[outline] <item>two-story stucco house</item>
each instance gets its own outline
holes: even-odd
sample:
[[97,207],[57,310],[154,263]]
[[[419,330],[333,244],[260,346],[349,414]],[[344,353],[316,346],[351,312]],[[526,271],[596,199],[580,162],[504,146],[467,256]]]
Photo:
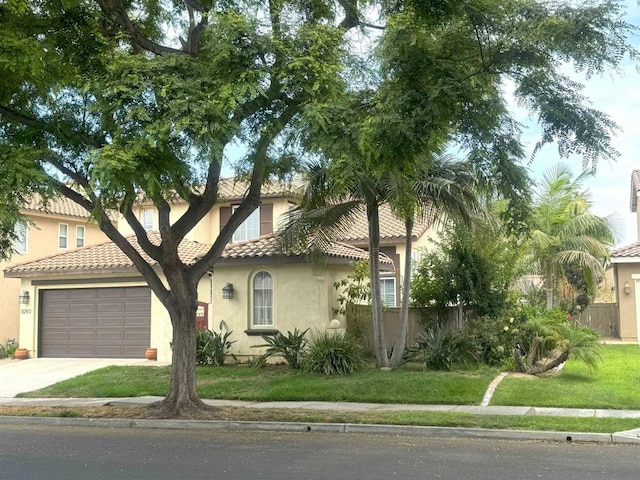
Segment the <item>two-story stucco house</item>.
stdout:
[[630,201],[630,211],[636,214],[637,222],[637,242],[617,249],[611,253],[611,261],[614,271],[615,289],[619,315],[619,335],[622,341],[636,341],[640,344],[640,170],[633,170],[631,176]]
[[[297,202],[300,193],[296,186],[274,183],[263,186],[260,206],[237,230],[214,269],[201,280],[199,287],[199,325],[214,329],[232,331],[233,353],[239,356],[254,356],[260,354],[253,346],[263,343],[262,334],[299,329],[323,329],[346,323],[334,313],[338,294],[333,283],[351,274],[351,261],[368,259],[368,253],[361,247],[366,245],[366,219],[355,221],[349,237],[336,242],[326,251],[324,264],[310,263],[304,251],[291,251],[284,255],[279,252],[274,233],[280,218]],[[20,314],[20,345],[30,350],[31,356],[79,357],[142,357],[147,347],[157,348],[159,360],[170,361],[171,326],[168,314],[126,256],[111,241],[8,267],[4,277],[21,279],[21,289],[30,294],[30,307]],[[221,201],[189,234],[181,246],[181,256],[187,264],[206,252],[246,191],[247,184],[226,178],[219,187]],[[394,305],[397,299],[402,272],[394,270],[394,265],[402,265],[404,249],[404,226],[385,207],[381,216],[381,233],[384,250],[382,283],[387,304]],[[149,232],[150,239],[156,238],[157,217],[152,205],[141,204],[137,210],[141,223]],[[427,221],[417,225],[412,238],[417,246],[424,245],[432,232]],[[171,208],[172,221],[178,218],[188,206],[178,199]],[[120,221],[118,228],[136,246],[135,238],[126,222]]]
[[[14,253],[11,259],[0,264],[3,270],[12,264],[23,263],[94,244],[106,241],[107,237],[103,234],[95,223],[90,222],[88,212],[73,202],[65,198],[52,198],[43,208],[39,197],[35,197],[20,211],[28,221],[16,225],[17,240],[13,244]],[[8,341],[17,341],[19,332],[19,311],[31,309],[29,304],[19,304],[27,301],[18,278],[0,277],[0,341],[3,345]]]

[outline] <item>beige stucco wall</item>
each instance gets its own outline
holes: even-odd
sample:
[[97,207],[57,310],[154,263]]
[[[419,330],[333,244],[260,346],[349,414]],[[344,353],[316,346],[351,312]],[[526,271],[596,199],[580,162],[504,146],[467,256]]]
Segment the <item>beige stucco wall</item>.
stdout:
[[[74,249],[76,244],[76,226],[85,226],[85,245],[99,244],[108,241],[107,237],[100,231],[97,225],[76,217],[70,217],[36,214],[29,212],[26,216],[36,224],[28,226],[27,241],[27,252],[22,254],[16,254],[8,261],[0,263],[0,269],[3,270],[10,265],[22,263],[68,251]],[[17,339],[19,334],[20,312],[18,297],[21,292],[20,279],[14,278],[6,278],[0,274],[0,344],[4,345],[9,337]],[[68,249],[58,249],[58,226],[61,222],[68,225]]]
[[[638,333],[637,309],[640,304],[640,276],[640,264],[634,263],[620,263],[615,264],[616,276],[616,293],[619,305],[620,325],[620,336],[622,341],[638,341]],[[625,293],[625,286],[628,282],[630,289],[629,293]]]
[[[239,356],[239,360],[260,355],[264,350],[251,347],[265,343],[259,335],[247,335],[245,331],[251,328],[251,283],[257,271],[266,270],[274,277],[274,325],[262,328],[269,329],[276,329],[284,333],[295,329],[304,330],[311,326],[310,335],[315,330],[327,329],[332,318],[338,318],[344,326],[345,320],[331,310],[338,305],[337,299],[338,293],[333,287],[334,282],[348,275],[352,271],[348,265],[330,265],[326,267],[315,267],[309,264],[292,264],[216,267],[213,279],[213,304],[211,308],[211,317],[210,328],[220,332],[221,323],[228,331],[234,332],[229,340],[237,340],[233,345],[233,353]],[[230,300],[222,299],[222,289],[228,282],[234,285],[234,298]]]

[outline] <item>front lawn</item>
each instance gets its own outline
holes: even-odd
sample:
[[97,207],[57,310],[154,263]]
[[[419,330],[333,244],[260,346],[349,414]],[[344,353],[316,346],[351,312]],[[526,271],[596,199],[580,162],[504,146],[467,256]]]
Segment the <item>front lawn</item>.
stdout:
[[571,360],[566,363],[559,376],[548,378],[523,378],[507,377],[498,387],[491,401],[493,405],[556,407],[579,408],[624,409],[640,410],[640,348],[636,345],[606,345],[601,351],[602,359],[597,370],[590,373],[584,363]]
[[[390,403],[443,404],[478,405],[489,384],[497,374],[496,370],[484,368],[468,371],[446,372],[432,372],[416,371],[407,367],[394,371],[385,371],[369,368],[352,375],[331,377],[292,371],[281,366],[268,366],[264,368],[255,368],[242,365],[230,366],[220,367],[199,367],[197,372],[198,378],[198,393],[202,398],[265,401],[334,401]],[[170,367],[107,367],[57,384],[41,390],[20,395],[24,397],[129,397],[149,395],[164,395],[168,388]]]

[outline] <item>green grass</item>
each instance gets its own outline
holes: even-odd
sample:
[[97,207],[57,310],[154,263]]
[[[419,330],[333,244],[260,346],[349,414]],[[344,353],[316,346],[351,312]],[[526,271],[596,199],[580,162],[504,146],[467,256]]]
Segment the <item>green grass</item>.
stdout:
[[[315,374],[307,374],[278,367],[255,368],[246,366],[227,366],[223,367],[201,367],[197,369],[199,395],[203,398],[266,401],[303,401],[308,400],[389,403],[446,404],[474,405],[480,402],[488,385],[497,373],[496,369],[486,369],[458,372],[424,372],[405,368],[389,372],[370,368],[353,375],[329,377]],[[170,367],[107,367],[59,383],[41,390],[19,395],[25,397],[129,397],[149,395],[164,395],[168,388]]]
[[[424,372],[414,366],[406,366],[397,370],[385,372],[370,368],[352,375],[333,377],[303,373],[278,366],[255,368],[244,365],[222,367],[198,367],[198,391],[201,398],[265,401],[330,401],[396,403],[478,405],[488,385],[498,372],[484,368],[470,371]],[[624,409],[640,409],[640,348],[635,345],[607,345],[602,350],[602,361],[597,371],[591,373],[581,362],[569,361],[557,377],[527,379],[508,377],[499,386],[491,403],[497,405]],[[267,415],[266,420],[283,421],[366,423],[406,425],[454,426],[472,428],[481,428],[610,433],[640,428],[640,419],[590,418],[575,418],[527,415],[523,416],[475,415],[462,413],[405,411],[389,412],[332,412],[271,409],[265,413],[254,409],[235,409],[231,414],[235,420],[255,420]],[[165,394],[169,383],[170,367],[108,367],[57,384],[39,391],[18,395],[24,397],[128,397]],[[46,413],[52,416],[82,416],[82,411],[65,408],[62,413]]]
[[616,409],[640,409],[640,348],[636,345],[607,345],[602,350],[602,361],[596,371],[590,372],[583,363],[569,360],[559,375],[551,378],[527,379],[508,377],[498,387],[491,401],[491,405],[531,406],[550,407]]

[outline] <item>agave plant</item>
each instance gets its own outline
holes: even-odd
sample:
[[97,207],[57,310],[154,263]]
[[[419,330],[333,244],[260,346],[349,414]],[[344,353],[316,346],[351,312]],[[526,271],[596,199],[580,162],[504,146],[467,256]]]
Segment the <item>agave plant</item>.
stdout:
[[256,348],[262,348],[267,347],[266,352],[258,359],[258,364],[264,364],[268,358],[275,357],[282,357],[289,366],[294,369],[299,369],[301,365],[301,360],[304,355],[307,344],[305,336],[309,329],[302,331],[295,328],[293,332],[287,331],[286,335],[280,332],[270,336],[262,335],[262,339],[266,342],[264,344],[253,346]]

